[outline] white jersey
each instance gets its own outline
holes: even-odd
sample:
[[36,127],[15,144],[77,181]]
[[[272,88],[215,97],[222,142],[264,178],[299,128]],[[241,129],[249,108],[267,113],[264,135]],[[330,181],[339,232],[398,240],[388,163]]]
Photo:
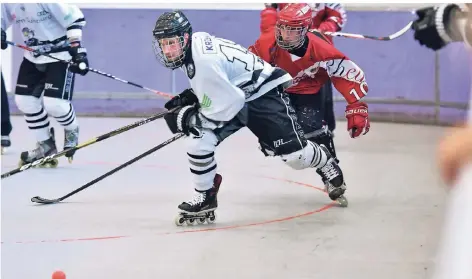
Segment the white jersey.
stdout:
[[[19,25],[23,38],[24,43],[29,47],[44,53],[50,53],[50,55],[63,60],[70,60],[71,56],[64,49],[68,44],[68,32],[74,32],[73,29],[81,29],[85,24],[84,16],[80,9],[75,5],[54,3],[14,4],[5,4],[1,3],[1,27],[4,31],[13,24]],[[39,64],[57,62],[57,60],[25,51],[24,57],[30,61]]]
[[[291,80],[291,76],[283,70],[273,67],[243,47],[231,41],[215,37],[205,32],[197,32],[192,35],[191,46],[191,54],[186,63],[182,68],[189,78],[190,84],[200,102],[200,114],[209,120],[221,124],[234,118],[243,107],[246,102],[256,99],[279,85]],[[216,128],[209,125],[201,124],[204,128]]]

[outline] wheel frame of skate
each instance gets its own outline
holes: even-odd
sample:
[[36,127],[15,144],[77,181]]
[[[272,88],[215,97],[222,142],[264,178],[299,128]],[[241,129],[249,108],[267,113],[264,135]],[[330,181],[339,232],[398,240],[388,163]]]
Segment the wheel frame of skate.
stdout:
[[188,226],[194,225],[196,222],[199,226],[205,223],[209,224],[213,224],[216,220],[216,215],[215,211],[210,211],[208,212],[202,212],[196,215],[190,214],[186,212],[181,212],[176,216],[174,221],[177,226],[183,226],[185,223]]

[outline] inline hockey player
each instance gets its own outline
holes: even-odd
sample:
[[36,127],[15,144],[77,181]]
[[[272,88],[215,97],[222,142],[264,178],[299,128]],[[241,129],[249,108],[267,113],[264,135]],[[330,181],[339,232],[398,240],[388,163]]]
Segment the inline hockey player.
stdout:
[[[217,207],[217,194],[222,181],[221,175],[217,174],[217,164],[215,160],[216,146],[229,136],[244,127],[248,127],[251,132],[256,135],[266,151],[278,156],[289,166],[298,170],[309,168],[319,169],[330,182],[329,195],[332,200],[343,199],[347,206],[347,201],[343,195],[346,190],[342,173],[333,157],[327,148],[306,139],[302,130],[296,119],[295,112],[284,89],[289,86],[292,80],[291,76],[283,70],[272,66],[241,46],[231,41],[213,36],[204,32],[192,32],[191,24],[181,11],[163,13],[158,19],[153,30],[155,55],[165,67],[172,69],[182,68],[188,77],[191,87],[169,101],[164,105],[170,111],[165,117],[169,129],[174,133],[184,132],[188,137],[188,155],[195,188],[194,198],[179,205],[180,212],[176,224],[214,221],[214,212]],[[353,114],[363,114],[354,110]]]
[[[445,221],[438,252],[438,260],[433,272],[432,279],[472,279],[472,147],[472,112],[469,107],[469,122],[467,127],[455,130],[441,141],[439,148],[439,165],[442,176],[446,183],[453,187],[449,196]],[[414,37],[419,43],[433,50],[439,50],[453,42],[464,42],[470,52],[472,44],[472,4],[459,5],[453,4],[445,4],[434,7],[428,7],[416,11],[418,18],[413,22]],[[457,63],[464,63],[462,60]],[[472,105],[472,98],[469,104]],[[468,57],[463,58],[467,61]]]
[[[86,23],[83,13],[76,5],[53,3],[41,3],[29,4],[22,3],[18,4],[2,4],[1,30],[2,34],[2,45],[6,45],[6,37],[5,30],[12,24],[19,25],[25,44],[41,53],[46,53],[63,60],[71,60],[76,64],[72,66],[34,52],[25,51],[23,60],[20,66],[15,93],[15,101],[19,110],[23,112],[28,128],[34,133],[38,146],[32,150],[22,152],[20,156],[20,166],[32,162],[49,155],[57,153],[54,131],[49,122],[48,114],[54,117],[60,125],[64,126],[64,149],[69,149],[78,145],[79,127],[72,102],[75,78],[75,73],[85,75],[88,71],[88,62],[86,49],[81,45],[82,35],[82,29]],[[42,166],[55,167],[59,161],[55,160],[46,163]],[[65,155],[71,161],[75,152],[69,152]]]
[[[312,24],[311,24],[310,29],[315,29],[320,32],[337,32],[342,31],[347,21],[347,14],[342,3],[308,3],[311,9]],[[330,132],[332,133],[336,127],[336,121],[334,112],[333,97],[333,90],[331,81],[329,79],[321,88],[318,94],[323,95],[324,102],[320,113],[324,115],[324,119]],[[289,3],[271,3],[266,5],[266,9],[261,12],[261,26],[265,26],[267,27],[260,31],[263,32],[267,29],[273,29],[274,24],[270,24],[275,21],[277,10],[281,10]],[[325,38],[332,43],[333,43],[332,37],[328,36]],[[268,21],[265,24],[264,21]]]
[[[297,113],[297,117],[307,139],[329,148],[331,154],[336,157],[335,149],[331,134],[323,123],[324,117],[323,109],[324,103],[324,97],[320,90],[330,79],[347,101],[346,113],[348,129],[351,137],[355,138],[368,132],[370,128],[370,123],[368,117],[368,106],[361,99],[366,96],[368,89],[364,73],[356,64],[333,46],[325,36],[318,32],[308,32],[312,22],[311,7],[304,3],[287,4],[278,14],[264,15],[264,30],[258,40],[249,49],[267,62],[285,70],[294,77],[294,82],[286,91]],[[327,188],[330,187],[329,183],[323,173],[318,171]]]

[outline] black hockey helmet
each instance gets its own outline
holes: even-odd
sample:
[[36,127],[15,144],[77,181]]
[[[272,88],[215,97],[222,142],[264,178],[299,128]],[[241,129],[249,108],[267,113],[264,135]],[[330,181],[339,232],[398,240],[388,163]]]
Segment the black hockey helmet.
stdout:
[[156,56],[160,63],[161,63],[168,68],[175,69],[182,66],[191,43],[192,29],[191,24],[183,12],[177,10],[175,11],[163,13],[157,20],[153,32],[153,48]]

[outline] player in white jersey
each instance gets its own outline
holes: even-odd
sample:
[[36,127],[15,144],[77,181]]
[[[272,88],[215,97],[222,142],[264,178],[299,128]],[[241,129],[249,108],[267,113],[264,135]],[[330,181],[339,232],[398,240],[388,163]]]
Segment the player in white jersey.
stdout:
[[222,179],[221,175],[217,174],[217,164],[214,157],[216,146],[226,138],[245,126],[258,138],[264,153],[269,153],[281,157],[284,162],[291,167],[298,170],[309,168],[321,169],[328,179],[331,186],[329,193],[330,199],[335,200],[344,194],[345,186],[342,173],[336,162],[326,147],[307,140],[295,116],[295,112],[284,89],[291,85],[291,76],[283,70],[271,65],[241,46],[231,41],[216,37],[204,32],[193,32],[189,21],[181,11],[163,13],[158,19],[153,31],[154,39],[153,43],[156,56],[163,65],[171,69],[182,68],[189,79],[191,87],[169,101],[164,106],[171,111],[164,117],[172,133],[184,132],[187,136],[188,146],[187,152],[196,192],[194,198],[179,205],[181,211],[176,222],[179,226],[186,221],[203,223],[206,218],[210,222],[214,221],[214,211],[217,206],[217,195]]
[[[63,60],[72,60],[77,66],[72,66],[34,52],[25,51],[18,75],[15,93],[15,101],[17,106],[23,113],[29,129],[34,133],[37,143],[36,149],[21,153],[20,165],[32,162],[36,160],[57,152],[53,130],[50,126],[48,114],[56,119],[58,123],[64,127],[64,149],[70,149],[78,144],[79,126],[72,103],[75,78],[75,73],[85,75],[88,71],[88,62],[86,50],[81,44],[82,36],[82,30],[86,22],[80,9],[75,5],[54,3],[14,4],[2,4],[1,28],[2,36],[2,49],[7,46],[5,30],[12,25],[18,25],[23,37],[24,42],[27,46],[36,50],[40,53],[45,53]],[[50,163],[45,163],[49,166],[57,166],[57,159]],[[70,151],[65,155],[71,160],[74,152]]]
[[[444,227],[438,253],[439,257],[432,278],[437,279],[472,279],[472,111],[469,111],[469,124],[465,127],[456,129],[443,140],[439,147],[439,164],[442,176],[447,184],[453,186],[450,193]],[[472,45],[472,3],[460,7],[454,4],[445,4],[435,7],[429,7],[417,11],[418,18],[411,27],[415,32],[414,37],[423,45],[437,51],[452,42],[465,42],[469,49]]]

